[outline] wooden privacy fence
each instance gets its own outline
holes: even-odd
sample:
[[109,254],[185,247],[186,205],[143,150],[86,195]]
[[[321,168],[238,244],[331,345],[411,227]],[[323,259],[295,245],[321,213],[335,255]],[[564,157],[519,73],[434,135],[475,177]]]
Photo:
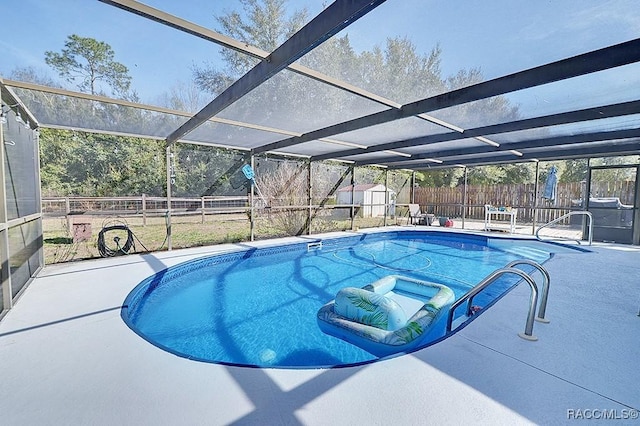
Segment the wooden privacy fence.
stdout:
[[[538,187],[537,207],[535,205],[535,184],[473,185],[467,186],[466,203],[463,203],[464,187],[437,187],[415,188],[414,202],[420,205],[423,211],[435,215],[455,218],[463,216],[463,207],[465,218],[484,220],[484,204],[499,206],[509,206],[518,209],[518,223],[532,223],[536,213],[536,223],[545,223],[555,219],[573,210],[583,210],[583,196],[586,191],[584,182],[558,183],[556,194],[556,199],[552,202],[541,197],[545,187],[542,182]],[[42,212],[46,216],[101,215],[140,215],[145,225],[147,217],[166,215],[168,209],[166,197],[150,197],[144,194],[140,196],[120,197],[58,197],[42,198]],[[250,205],[248,196],[205,196],[190,198],[178,197],[172,198],[171,215],[202,215],[203,223],[206,214],[246,213]],[[613,181],[611,182],[592,182],[591,194],[594,197],[618,197],[623,204],[634,204],[635,181]],[[399,206],[403,204],[399,195],[398,200],[390,200],[390,205],[367,202],[363,203],[372,206],[379,206],[381,211],[393,214],[397,201]],[[325,206],[324,200],[319,206],[299,206],[305,209]],[[274,206],[279,206],[278,200],[271,200]],[[329,204],[336,203],[332,197]],[[357,202],[355,207],[362,207]]]
[[[581,210],[583,197],[586,191],[586,184],[582,182],[558,183],[555,201],[543,199],[544,183],[538,185],[537,207],[535,204],[535,184],[471,185],[467,186],[467,201],[463,204],[464,192],[464,186],[415,188],[414,202],[421,205],[424,211],[435,214],[436,216],[461,217],[463,213],[463,206],[466,205],[465,218],[484,220],[484,205],[489,204],[495,206],[510,206],[518,209],[518,222],[533,222],[534,211],[537,210],[536,223],[545,223],[555,219],[573,210]],[[591,194],[594,197],[618,197],[623,204],[632,204],[634,199],[635,181],[614,181],[612,182],[592,182]]]

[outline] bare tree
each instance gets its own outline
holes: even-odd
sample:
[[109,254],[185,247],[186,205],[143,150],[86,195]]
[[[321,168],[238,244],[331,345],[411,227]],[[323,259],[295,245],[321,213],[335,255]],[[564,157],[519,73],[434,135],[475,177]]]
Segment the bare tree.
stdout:
[[274,170],[270,170],[268,174],[264,173],[256,179],[256,183],[268,203],[271,225],[287,235],[299,235],[305,232],[308,226],[308,209],[304,207],[308,204],[307,171],[306,163],[279,162]]

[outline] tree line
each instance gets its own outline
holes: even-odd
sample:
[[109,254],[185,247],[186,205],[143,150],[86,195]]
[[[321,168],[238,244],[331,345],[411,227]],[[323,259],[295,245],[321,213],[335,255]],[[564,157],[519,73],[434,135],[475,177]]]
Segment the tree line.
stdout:
[[[105,134],[43,129],[40,136],[43,195],[119,196],[145,193],[159,196],[164,194],[166,182],[166,161],[163,137],[184,123],[184,118],[121,106],[62,96],[25,91],[21,94],[35,114],[46,122],[64,123],[70,127],[100,129]],[[483,81],[480,69],[464,69],[451,76],[443,76],[440,67],[442,52],[437,44],[427,53],[418,52],[411,40],[401,37],[389,38],[383,46],[359,52],[353,48],[348,35],[331,38],[301,59],[303,65],[403,104]],[[288,71],[283,71],[219,115],[226,118],[299,132],[304,132],[376,111],[381,107],[354,95],[335,89]],[[81,92],[115,97],[131,101],[140,101],[127,66],[117,61],[115,53],[108,43],[72,33],[60,52],[45,51],[45,61],[65,82]],[[176,144],[173,161],[177,195],[235,195],[247,192],[247,184],[239,169],[248,161],[246,153],[196,145]],[[219,32],[269,52],[273,50],[303,26],[309,16],[305,8],[287,14],[286,0],[240,0],[242,10],[235,10],[215,18]],[[205,100],[215,97],[255,65],[256,59],[229,49],[222,49],[223,64],[200,63],[192,66],[193,81],[186,85],[180,83],[166,93],[162,101],[165,107],[190,111],[199,109]],[[438,117],[460,126],[473,121],[510,121],[520,118],[518,108],[501,95],[455,108],[455,115]],[[535,178],[533,163],[469,168],[467,181],[472,184],[526,182]],[[419,185],[454,186],[463,182],[462,169],[419,172]],[[225,137],[234,140],[250,139],[253,135],[247,129],[218,125],[207,126],[205,138]],[[586,172],[586,162],[555,162],[561,180],[583,179]],[[63,86],[57,82],[26,67],[13,72],[12,78],[57,87]],[[157,135],[157,140],[111,135],[108,132]],[[407,132],[408,123],[389,123],[390,132],[400,125]]]

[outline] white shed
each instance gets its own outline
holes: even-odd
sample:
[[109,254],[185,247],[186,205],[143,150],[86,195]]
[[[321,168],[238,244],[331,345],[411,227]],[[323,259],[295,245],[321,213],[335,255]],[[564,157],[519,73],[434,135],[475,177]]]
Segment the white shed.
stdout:
[[338,189],[337,194],[337,204],[351,204],[353,195],[353,204],[363,206],[360,210],[362,217],[371,217],[384,216],[385,212],[386,192],[389,191],[389,204],[394,200],[395,192],[387,189],[383,184],[360,184],[355,186],[351,185]]

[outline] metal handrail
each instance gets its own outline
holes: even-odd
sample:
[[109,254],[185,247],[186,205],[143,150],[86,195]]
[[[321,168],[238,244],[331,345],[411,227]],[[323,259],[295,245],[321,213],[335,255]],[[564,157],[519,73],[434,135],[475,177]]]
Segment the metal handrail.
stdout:
[[[543,241],[539,236],[540,230],[544,228],[554,224],[567,218],[573,215],[585,215],[589,218],[588,225],[588,245],[592,245],[593,218],[591,213],[587,211],[572,211],[541,226],[535,231],[535,236],[538,240]],[[579,244],[581,244],[581,241],[568,238],[560,238],[565,240],[575,241]]]
[[511,262],[504,267],[506,268],[510,268],[520,264],[524,264],[532,266],[538,270],[541,274],[543,278],[541,294],[540,295],[540,305],[538,309],[538,313],[535,319],[536,321],[544,323],[549,323],[550,321],[545,318],[550,282],[550,276],[547,270],[538,263],[528,259],[520,259]]
[[465,302],[467,302],[466,316],[470,316],[472,313],[471,309],[473,299],[478,293],[491,284],[498,278],[503,275],[508,273],[512,273],[517,275],[524,279],[529,284],[531,291],[529,310],[524,333],[517,333],[521,338],[532,341],[537,340],[537,337],[533,336],[533,328],[537,303],[538,292],[537,287],[533,279],[524,272],[516,268],[502,268],[495,271],[490,274],[477,285],[470,290],[463,296],[452,304],[448,314],[446,331],[450,332],[452,327],[453,317],[456,308]]

